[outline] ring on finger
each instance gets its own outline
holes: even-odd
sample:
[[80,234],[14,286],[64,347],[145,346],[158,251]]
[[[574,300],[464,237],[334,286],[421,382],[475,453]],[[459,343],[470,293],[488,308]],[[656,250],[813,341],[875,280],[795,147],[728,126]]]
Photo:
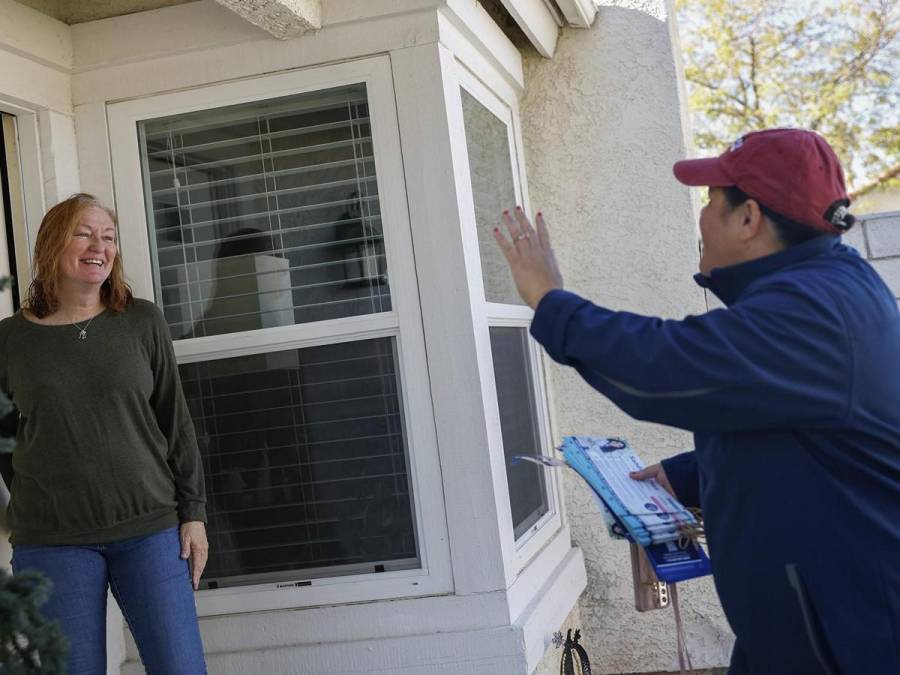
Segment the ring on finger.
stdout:
[[529,239],[530,235],[526,232],[520,232],[514,238],[517,242],[524,239]]

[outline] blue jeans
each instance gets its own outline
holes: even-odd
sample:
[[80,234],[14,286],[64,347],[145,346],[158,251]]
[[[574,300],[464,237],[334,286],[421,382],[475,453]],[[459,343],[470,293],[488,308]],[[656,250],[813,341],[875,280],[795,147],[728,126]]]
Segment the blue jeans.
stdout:
[[14,545],[12,563],[14,572],[36,570],[47,576],[53,584],[48,601],[40,610],[48,619],[57,620],[69,644],[67,674],[101,675],[106,673],[106,589],[110,587],[130,628],[148,675],[203,675],[206,669],[187,561],[180,558],[180,545],[177,527],[154,534],[106,544],[78,546]]

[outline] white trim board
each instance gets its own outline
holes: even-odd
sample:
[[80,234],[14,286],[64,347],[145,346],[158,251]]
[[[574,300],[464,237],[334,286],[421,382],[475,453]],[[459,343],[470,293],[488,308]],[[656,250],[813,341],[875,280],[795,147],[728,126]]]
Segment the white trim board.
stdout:
[[[241,671],[235,668],[233,658],[238,652],[251,653],[285,652],[290,654],[295,673],[299,663],[308,669],[299,672],[371,672],[374,665],[399,665],[400,661],[386,660],[370,648],[377,642],[388,641],[404,653],[403,660],[420,658],[425,645],[433,645],[436,638],[454,649],[442,649],[443,658],[454,675],[464,671],[465,662],[474,653],[462,643],[456,643],[456,637],[489,643],[491,638],[507,634],[519,644],[517,648],[494,646],[483,658],[498,658],[499,654],[517,664],[516,668],[489,672],[530,674],[549,645],[552,635],[575,605],[587,582],[581,550],[553,543],[553,554],[540,564],[534,575],[524,575],[514,591],[519,597],[512,618],[505,594],[500,592],[462,596],[429,597],[388,602],[311,608],[299,611],[201,618],[201,629],[209,663],[221,661],[230,667],[224,672],[282,672],[256,669]],[[321,660],[336,649],[345,650],[356,656],[342,671],[326,670]],[[133,643],[129,642],[130,657],[136,658]],[[558,539],[567,541],[568,531]]]
[[463,131],[459,90],[453,55],[441,44],[402,50],[391,57],[397,101],[410,212],[428,356],[432,398],[438,414],[435,419],[440,449],[455,586],[458,594],[502,590],[508,586],[507,572],[500,554],[504,534],[495,486],[499,447],[499,426],[486,423],[487,409],[492,393],[486,392],[484,376],[491,364],[483,359],[488,346],[485,314],[477,309],[481,298],[480,273],[474,242],[463,234],[461,219],[461,191],[469,181],[464,162],[465,146],[455,141]]
[[554,55],[559,33],[559,25],[547,5],[541,0],[501,0],[503,5],[541,55],[549,59]]
[[592,25],[597,13],[597,6],[595,0],[555,0],[557,5],[570,25],[574,27],[583,28],[588,28]]

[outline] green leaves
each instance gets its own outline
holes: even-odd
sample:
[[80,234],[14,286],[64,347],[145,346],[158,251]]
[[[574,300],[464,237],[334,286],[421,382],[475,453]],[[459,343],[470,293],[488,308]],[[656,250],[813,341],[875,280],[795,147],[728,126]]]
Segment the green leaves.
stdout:
[[743,133],[764,127],[783,126],[812,128],[827,138],[841,158],[851,189],[887,173],[900,163],[900,84],[896,64],[900,62],[900,4],[892,0],[801,0],[792,3],[763,0],[678,0],[677,7],[697,152],[717,154]]
[[54,675],[64,673],[66,644],[58,625],[47,621],[37,609],[47,600],[51,583],[41,574],[34,572],[25,572],[11,576],[0,570],[0,662],[3,674],[20,675],[35,673]]

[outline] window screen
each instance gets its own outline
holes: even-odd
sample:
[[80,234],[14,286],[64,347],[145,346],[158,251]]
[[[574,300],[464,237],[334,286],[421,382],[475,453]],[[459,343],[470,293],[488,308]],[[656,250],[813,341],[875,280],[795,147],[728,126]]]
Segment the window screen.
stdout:
[[544,453],[538,421],[527,332],[527,328],[511,327],[490,327],[490,336],[499,408],[509,493],[515,538],[521,537],[548,512],[547,486],[542,468],[530,462],[511,462],[514,455],[539,455]]
[[204,578],[205,588],[260,582],[419,567],[407,463],[407,453],[393,338],[381,338],[181,365],[180,373],[200,445],[207,482],[210,558]]
[[161,301],[173,338],[189,338],[388,311],[391,306],[366,87],[355,85],[139,122],[138,128],[157,297]]
[[492,234],[493,228],[500,226],[501,213],[505,209],[512,209],[517,204],[507,125],[464,89],[461,89],[462,106],[472,189],[484,287],[485,299],[489,302],[524,305],[518,294],[506,261]]

